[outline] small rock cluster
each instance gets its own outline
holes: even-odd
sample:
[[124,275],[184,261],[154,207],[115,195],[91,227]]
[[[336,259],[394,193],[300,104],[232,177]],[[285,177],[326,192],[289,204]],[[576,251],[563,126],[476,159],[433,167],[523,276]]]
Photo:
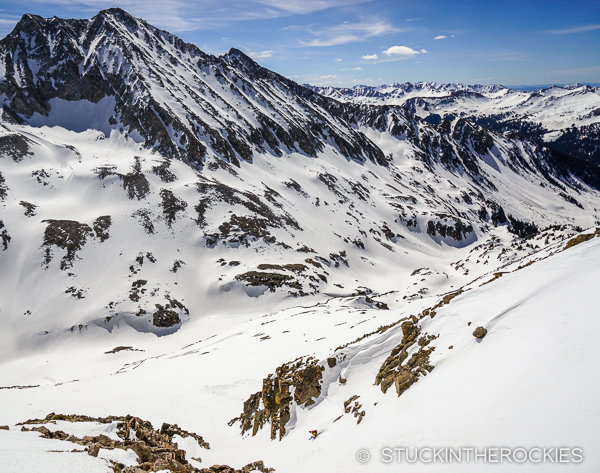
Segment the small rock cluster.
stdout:
[[[361,424],[360,423],[365,415],[365,411],[361,410],[363,406],[356,400],[361,396],[354,395],[344,402],[344,412],[347,414],[352,413],[357,420],[357,424]],[[353,401],[355,403],[352,405]]]

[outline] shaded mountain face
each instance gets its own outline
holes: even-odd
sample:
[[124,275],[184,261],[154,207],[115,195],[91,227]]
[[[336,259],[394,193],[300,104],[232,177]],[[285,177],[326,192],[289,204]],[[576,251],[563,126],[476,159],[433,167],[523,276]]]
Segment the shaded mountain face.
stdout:
[[561,159],[565,165],[574,167],[587,166],[579,160],[600,164],[600,88],[577,84],[561,87],[555,86],[533,91],[516,90],[497,85],[484,86],[480,85],[444,84],[423,82],[415,84],[407,83],[374,87],[356,86],[352,88],[308,87],[319,93],[343,102],[365,105],[391,105],[402,106],[432,123],[437,124],[443,121],[462,117],[499,133],[515,133],[526,139],[532,140],[548,148],[559,152],[558,159],[565,154],[573,159]]
[[0,42],[0,98],[3,108],[0,130],[0,285],[2,309],[12,326],[3,346],[7,356],[89,332],[117,334],[127,326],[137,332],[168,335],[206,315],[250,315],[342,295],[354,295],[370,308],[385,309],[375,295],[395,291],[400,302],[445,292],[495,268],[536,251],[536,244],[521,239],[534,236],[537,229],[557,224],[566,235],[576,226],[589,227],[597,222],[600,197],[594,187],[598,178],[593,169],[567,167],[539,145],[495,132],[464,119],[433,125],[402,107],[346,103],[323,96],[262,67],[236,49],[216,58],[118,9],[104,10],[90,20],[65,20],[25,15],[12,33]]
[[383,161],[382,152],[361,135],[340,123],[326,111],[330,101],[260,67],[235,48],[219,59],[205,54],[196,47],[129,15],[119,8],[101,12],[89,21],[77,20],[46,19],[26,14],[12,33],[1,42],[0,47],[4,75],[0,88],[6,112],[18,120],[32,124],[73,125],[65,115],[83,112],[70,107],[71,102],[87,101],[85,114],[75,126],[82,131],[89,127],[109,133],[113,129],[123,130],[146,146],[171,157],[179,157],[198,166],[203,164],[207,152],[216,154],[237,166],[240,160],[251,160],[254,152],[268,152],[275,155],[298,150],[314,158],[329,139],[349,159]]

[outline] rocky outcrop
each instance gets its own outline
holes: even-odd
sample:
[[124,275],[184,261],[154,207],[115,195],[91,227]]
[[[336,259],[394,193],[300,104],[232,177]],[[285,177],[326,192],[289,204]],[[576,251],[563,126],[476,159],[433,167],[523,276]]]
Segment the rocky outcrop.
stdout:
[[[185,457],[185,451],[179,449],[177,444],[172,441],[175,435],[194,438],[202,448],[209,449],[209,444],[199,435],[182,429],[175,425],[164,423],[160,429],[154,429],[151,423],[134,416],[93,418],[88,416],[74,415],[64,415],[52,413],[41,419],[33,419],[22,423],[22,431],[38,431],[45,438],[69,441],[86,447],[87,454],[97,457],[100,449],[115,449],[132,450],[137,454],[139,465],[135,467],[127,467],[118,463],[113,463],[113,470],[117,473],[137,473],[137,471],[158,471],[164,469],[186,473],[199,471],[189,464]],[[55,431],[50,430],[43,424],[56,423],[55,421],[112,423],[117,421],[117,435],[123,440],[114,440],[105,435],[76,437],[59,430]],[[39,426],[30,428],[24,426],[33,424]]]
[[429,235],[434,237],[439,234],[443,238],[451,238],[457,241],[461,241],[474,231],[473,227],[470,223],[466,223],[459,219],[448,215],[439,214],[438,217],[443,220],[428,221],[427,228],[427,232]]
[[[32,419],[19,424],[22,431],[36,431],[41,433],[43,438],[63,440],[82,445],[90,456],[97,457],[101,449],[118,449],[134,451],[138,457],[138,466],[126,466],[111,460],[111,467],[115,473],[145,473],[149,471],[160,471],[167,470],[172,472],[189,473],[249,473],[255,471],[269,473],[276,470],[265,467],[263,461],[255,461],[238,470],[226,465],[216,465],[206,468],[199,469],[191,465],[186,459],[186,452],[180,449],[173,439],[176,435],[183,438],[192,437],[202,449],[210,449],[209,444],[198,434],[181,429],[177,424],[163,423],[160,429],[154,429],[151,423],[134,416],[111,416],[98,418],[82,415],[66,415],[51,413],[43,419]],[[76,422],[94,422],[106,424],[117,422],[117,435],[123,440],[114,440],[103,434],[79,438],[59,430],[53,431],[43,424],[56,424],[57,421]],[[30,428],[25,425],[38,425]],[[200,462],[200,458],[191,459]]]
[[252,395],[244,404],[243,411],[239,417],[233,419],[229,422],[230,426],[239,421],[242,435],[251,430],[254,437],[265,425],[270,424],[270,434],[272,441],[278,437],[280,441],[286,433],[286,425],[290,419],[290,407],[293,403],[297,406],[307,407],[315,403],[314,399],[319,397],[321,393],[321,384],[323,368],[315,358],[310,357],[306,359],[299,359],[276,368],[275,375],[271,374],[264,379],[262,390]]
[[[425,376],[435,368],[429,362],[429,357],[431,353],[435,348],[425,348],[437,337],[425,334],[419,337],[421,330],[417,323],[418,319],[414,317],[410,320],[405,322],[401,325],[403,336],[401,343],[394,348],[381,367],[375,379],[375,384],[381,386],[381,390],[385,393],[394,384],[398,397],[420,378],[420,376]],[[418,348],[410,350],[416,344]],[[409,350],[412,352],[409,358]]]
[[563,250],[566,250],[575,246],[579,244],[590,240],[596,237],[600,237],[600,228],[596,228],[595,233],[585,234],[581,234],[569,240],[565,246]]
[[258,461],[249,464],[245,466],[240,469],[235,469],[226,465],[215,465],[209,468],[205,468],[198,470],[198,473],[248,473],[252,472],[259,471],[263,473],[269,473],[276,470],[265,467],[263,461]]
[[83,248],[89,236],[93,236],[96,234],[89,225],[75,221],[69,220],[43,220],[42,222],[48,224],[45,230],[43,246],[45,254],[44,263],[47,266],[52,260],[52,256],[51,247],[54,246],[66,250],[66,253],[61,260],[60,269],[65,270],[73,266],[73,262],[77,256],[77,252]]

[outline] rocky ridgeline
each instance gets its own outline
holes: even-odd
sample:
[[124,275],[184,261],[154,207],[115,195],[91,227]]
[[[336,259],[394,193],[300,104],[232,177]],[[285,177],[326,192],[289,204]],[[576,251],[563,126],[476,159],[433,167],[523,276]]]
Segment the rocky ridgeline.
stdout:
[[[225,465],[215,465],[208,468],[198,469],[189,464],[186,458],[186,452],[180,449],[173,439],[177,435],[183,438],[192,437],[197,441],[199,446],[206,449],[210,448],[209,444],[199,435],[182,429],[176,424],[163,423],[160,429],[154,429],[151,423],[134,416],[112,416],[97,418],[81,415],[66,415],[51,413],[43,419],[32,419],[17,425],[22,425],[21,431],[36,431],[41,433],[43,438],[62,440],[82,445],[90,456],[97,457],[101,449],[115,449],[132,450],[137,454],[139,464],[135,466],[126,466],[116,462],[111,462],[114,473],[141,473],[166,470],[173,472],[190,473],[247,473],[258,470],[264,473],[268,473],[275,470],[265,467],[262,461],[253,462],[238,470]],[[117,422],[117,435],[123,440],[114,440],[105,435],[87,436],[80,438],[68,434],[60,430],[52,431],[43,424],[56,424],[57,421],[78,422],[95,422],[105,424]],[[29,428],[25,425],[39,425]],[[202,461],[196,457],[195,461]]]
[[292,362],[284,364],[276,369],[275,374],[271,374],[263,380],[263,389],[251,396],[244,404],[243,411],[239,417],[233,419],[229,422],[230,426],[239,421],[242,435],[251,430],[254,437],[266,424],[270,424],[270,433],[272,441],[278,437],[280,441],[286,433],[286,425],[290,419],[290,406],[293,401],[299,406],[307,407],[315,403],[314,399],[319,397],[321,393],[321,385],[323,368],[315,358],[309,357],[305,359],[300,358]]

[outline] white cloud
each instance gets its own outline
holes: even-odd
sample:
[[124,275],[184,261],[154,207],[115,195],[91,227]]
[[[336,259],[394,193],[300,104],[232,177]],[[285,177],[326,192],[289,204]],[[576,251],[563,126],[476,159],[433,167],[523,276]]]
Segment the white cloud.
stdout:
[[322,78],[320,79],[331,79],[339,77],[336,75],[325,75],[320,77]]
[[374,60],[378,59],[378,58],[377,54],[373,54],[371,55],[366,55],[362,56],[363,59],[368,60]]
[[357,23],[350,23],[346,22],[341,24],[320,29],[315,29],[309,26],[305,29],[310,33],[317,37],[310,41],[300,41],[304,46],[319,47],[333,46],[356,42],[361,42],[373,37],[378,37],[403,31],[396,28],[386,21],[378,21],[364,22]]
[[410,18],[412,19],[408,19],[405,21],[409,22],[421,20],[424,18]]
[[546,33],[559,35],[579,33],[591,31],[598,30],[600,29],[600,24],[594,24],[590,25],[565,29],[557,30],[550,30],[546,31]]
[[353,67],[355,68],[351,68],[348,70],[352,70],[356,71],[361,70],[363,69],[360,67]]
[[419,52],[409,47],[403,46],[393,46],[381,52],[389,57],[394,56],[400,56],[411,57],[420,54]]
[[433,39],[435,40],[439,40],[448,38],[444,35],[438,35],[440,36],[437,36]]
[[421,49],[420,52],[422,54],[428,54],[428,51],[424,49]]
[[273,51],[261,51],[259,52],[249,52],[248,54],[251,58],[255,59],[268,58],[272,57],[272,55]]
[[336,63],[337,62],[341,62],[343,60],[340,58],[335,58]]
[[356,83],[360,83],[362,84],[371,83],[374,81],[371,79],[355,79],[351,82]]

